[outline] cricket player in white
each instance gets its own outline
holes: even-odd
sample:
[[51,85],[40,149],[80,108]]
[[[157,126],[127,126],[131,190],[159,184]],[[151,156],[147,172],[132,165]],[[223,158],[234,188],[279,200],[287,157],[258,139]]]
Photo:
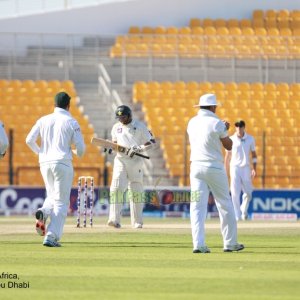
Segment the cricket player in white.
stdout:
[[[61,247],[58,241],[62,238],[64,224],[66,218],[70,200],[70,194],[74,175],[72,161],[72,152],[80,157],[84,155],[85,145],[78,122],[72,117],[69,111],[70,105],[70,97],[67,93],[61,92],[55,96],[55,108],[53,113],[40,118],[32,128],[27,137],[26,142],[33,152],[39,155],[40,170],[44,181],[47,194],[44,204],[36,213],[36,226],[37,232],[41,235],[45,235],[45,223],[48,216],[50,216],[50,220],[43,243],[44,246],[53,247]],[[40,138],[40,147],[37,143],[38,138]],[[71,149],[72,143],[76,149]]]
[[[230,186],[232,198],[235,211],[236,220],[246,220],[248,217],[248,210],[249,204],[252,198],[252,193],[253,189],[252,184],[252,180],[256,175],[257,154],[255,148],[255,141],[253,137],[245,132],[245,128],[246,124],[243,120],[241,120],[235,123],[236,132],[230,138],[233,142],[233,146],[231,151],[226,151],[225,158],[225,165],[228,175],[228,171],[230,168],[231,188]],[[252,155],[252,160],[253,168],[250,167],[250,152]],[[241,192],[243,192],[242,199],[242,205],[240,202],[240,198]]]
[[8,148],[9,144],[8,138],[5,131],[3,123],[0,120],[0,160],[5,156],[7,148]]
[[143,158],[137,156],[134,154],[146,151],[154,147],[155,141],[151,133],[142,122],[132,119],[132,114],[131,110],[128,106],[122,105],[116,109],[116,118],[120,121],[114,125],[111,132],[112,137],[112,141],[130,149],[127,153],[123,153],[117,152],[114,162],[112,181],[110,189],[110,208],[108,225],[119,229],[121,226],[120,220],[123,203],[123,195],[128,187],[128,197],[130,201],[131,221],[132,228],[142,228],[143,224],[143,199],[142,195],[143,191],[143,172],[142,170]]
[[198,115],[192,118],[188,124],[187,130],[191,147],[191,154],[190,158],[191,164],[190,170],[191,192],[191,197],[190,212],[193,243],[193,253],[209,253],[210,249],[205,245],[205,218],[206,218],[209,193],[211,191],[215,199],[216,205],[219,212],[223,240],[224,252],[240,251],[244,249],[243,245],[237,243],[237,224],[235,219],[234,210],[230,196],[228,182],[223,162],[222,149],[221,144],[226,150],[231,150],[232,142],[229,137],[227,131],[230,125],[228,122],[220,120],[215,113],[216,112],[217,102],[214,94],[206,94],[200,97],[199,104],[194,107],[200,107]]

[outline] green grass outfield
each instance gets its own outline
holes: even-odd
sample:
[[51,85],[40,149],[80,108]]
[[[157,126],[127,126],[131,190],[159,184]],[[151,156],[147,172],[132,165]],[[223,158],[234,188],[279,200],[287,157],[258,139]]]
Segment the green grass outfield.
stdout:
[[145,219],[145,225],[143,230],[130,229],[129,220],[124,218],[124,226],[119,230],[105,226],[105,219],[96,218],[94,228],[75,228],[75,218],[68,219],[61,248],[48,248],[41,245],[42,239],[34,232],[34,218],[16,218],[0,217],[0,277],[3,273],[18,274],[17,284],[29,282],[29,288],[8,288],[8,279],[0,278],[0,299],[33,299],[37,300],[52,299],[74,299],[78,300],[99,299],[144,299],[231,299],[300,299],[300,222],[257,222],[251,221],[239,223],[239,242],[245,243],[246,249],[238,253],[223,253],[218,220],[207,221],[207,243],[213,253],[207,254],[193,254],[189,224],[189,220],[161,219]]

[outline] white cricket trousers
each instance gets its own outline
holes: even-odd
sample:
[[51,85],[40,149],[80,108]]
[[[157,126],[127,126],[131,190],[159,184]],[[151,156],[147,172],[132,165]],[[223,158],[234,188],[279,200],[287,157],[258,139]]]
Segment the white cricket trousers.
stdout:
[[193,245],[194,249],[197,249],[206,245],[205,242],[205,222],[207,211],[207,207],[209,194],[209,190],[211,191],[214,197],[219,214],[224,248],[228,248],[237,244],[237,225],[234,213],[233,205],[230,196],[227,176],[224,168],[220,169],[216,168],[203,166],[198,162],[192,162],[191,165],[190,175],[191,187],[191,198],[190,211]]
[[[231,184],[230,185],[231,194],[235,212],[236,220],[240,220],[242,214],[247,214],[248,207],[250,202],[252,198],[253,186],[252,187],[251,171],[249,166],[241,167],[235,166],[231,166],[230,169]],[[240,202],[240,196],[242,191],[243,192],[242,201],[242,205]]]
[[112,181],[110,189],[110,204],[109,221],[112,221],[118,224],[120,224],[121,213],[123,205],[124,196],[124,192],[128,189],[128,196],[130,203],[131,220],[131,224],[133,227],[136,223],[143,224],[143,215],[142,217],[144,203],[143,202],[143,182],[142,159],[136,157],[132,159],[130,158],[124,158],[115,156],[114,163]]
[[45,184],[47,196],[44,203],[42,208],[46,215],[46,216],[50,216],[50,222],[47,229],[46,237],[50,237],[50,239],[56,239],[57,241],[61,239],[63,232],[64,225],[68,210],[70,201],[70,194],[74,175],[72,163],[61,163],[55,162],[57,163],[41,164],[40,168],[43,179]]

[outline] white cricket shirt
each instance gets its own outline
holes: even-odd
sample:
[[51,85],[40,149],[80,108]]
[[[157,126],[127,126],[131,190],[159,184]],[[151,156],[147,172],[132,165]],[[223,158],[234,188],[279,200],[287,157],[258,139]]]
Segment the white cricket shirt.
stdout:
[[8,147],[9,143],[8,138],[5,131],[3,123],[0,120],[0,154],[4,154],[6,151]]
[[[26,139],[26,143],[32,150],[34,152],[39,155],[39,163],[55,161],[68,161],[72,160],[72,154],[71,145],[74,144],[77,150],[77,155],[82,156],[85,150],[85,146],[82,134],[78,123],[67,110],[61,108],[55,107],[54,112],[39,119],[34,126],[33,126]],[[37,145],[37,140],[40,136],[40,146]]]
[[255,141],[253,137],[245,132],[243,137],[239,138],[236,133],[231,136],[230,137],[230,138],[233,142],[233,144],[231,152],[231,157],[230,166],[237,166],[239,167],[250,166],[250,152],[255,151]]
[[197,115],[190,120],[188,124],[187,130],[191,147],[191,152],[190,161],[196,161],[200,163],[204,166],[214,167],[219,168],[223,168],[223,163],[222,146],[220,138],[224,138],[228,135],[226,127],[224,123],[218,118],[216,114],[208,110],[200,109]]
[[[152,139],[153,139],[153,135],[152,134],[143,123],[137,120],[132,120],[132,122],[126,125],[125,125],[120,122],[116,123],[113,127],[111,133],[112,137],[112,141],[116,142],[120,145],[129,148],[134,146],[138,146],[143,145]],[[126,154],[118,152],[117,155],[119,157],[128,157]],[[137,155],[132,158],[137,158]]]

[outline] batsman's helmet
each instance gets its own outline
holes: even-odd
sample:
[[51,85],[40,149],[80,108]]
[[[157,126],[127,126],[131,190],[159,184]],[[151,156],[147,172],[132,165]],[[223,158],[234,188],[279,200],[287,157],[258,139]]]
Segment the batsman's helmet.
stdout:
[[129,118],[130,117],[132,116],[132,112],[130,108],[129,107],[125,105],[122,105],[118,107],[117,108],[115,114],[117,119],[118,118],[122,116],[126,116],[126,114]]

